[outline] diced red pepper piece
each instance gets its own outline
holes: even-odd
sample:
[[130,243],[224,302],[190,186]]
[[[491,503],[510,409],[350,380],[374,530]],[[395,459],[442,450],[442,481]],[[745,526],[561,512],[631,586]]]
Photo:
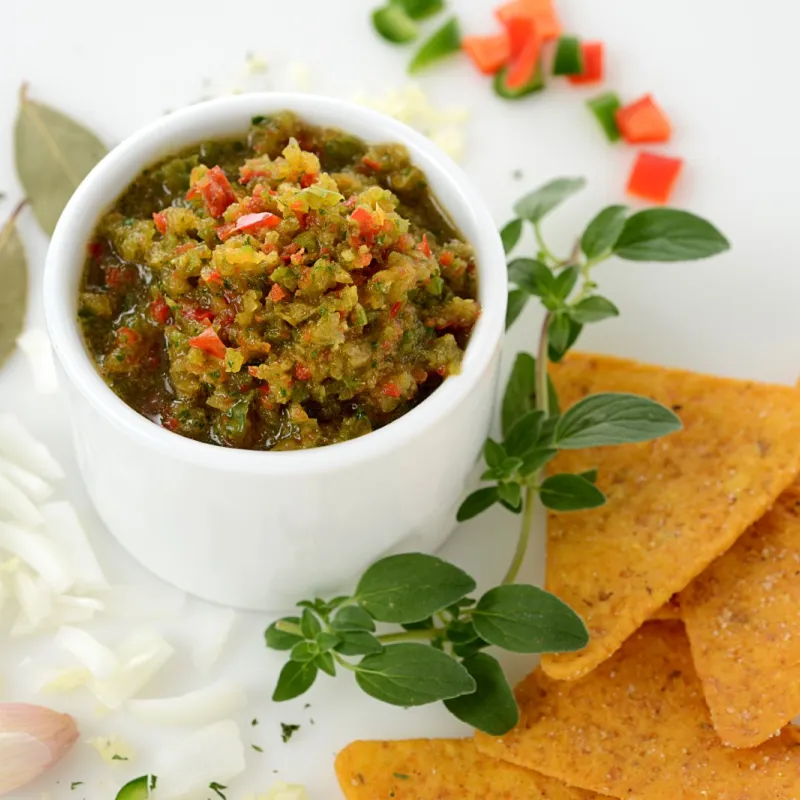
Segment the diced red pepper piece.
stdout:
[[514,0],[501,6],[494,12],[501,23],[507,26],[511,19],[520,18],[532,19],[536,25],[538,35],[542,40],[546,41],[558,38],[563,30],[553,6],[552,0]]
[[388,397],[395,398],[399,398],[401,395],[401,391],[397,384],[392,382],[387,382],[389,383],[384,384],[381,390],[384,395]]
[[222,284],[223,280],[222,276],[218,270],[214,270],[205,275],[204,279],[206,283],[215,283]]
[[272,213],[266,212],[253,213],[244,215],[237,220],[236,227],[238,231],[249,231],[258,229],[263,227],[272,229],[278,227],[282,221],[281,217]]
[[271,288],[268,297],[272,302],[277,303],[281,301],[286,298],[288,294],[280,285],[276,283]]
[[628,182],[627,191],[630,195],[658,204],[666,204],[670,200],[674,187],[683,167],[684,160],[641,151],[638,155]]
[[188,339],[191,346],[202,350],[217,358],[223,358],[226,352],[226,348],[224,344],[213,327],[209,326],[199,335]]
[[172,310],[166,302],[163,296],[159,295],[150,305],[150,311],[153,318],[158,324],[163,325],[168,321]]
[[365,155],[362,159],[362,163],[369,168],[375,171],[378,171],[382,169],[382,163],[375,159],[371,158]]
[[189,241],[175,248],[175,254],[180,255],[185,253],[193,249],[197,246],[197,243],[193,241]]
[[454,258],[454,254],[449,251],[445,251],[441,253],[439,260],[441,265],[446,267],[452,265]]
[[478,69],[484,74],[494,74],[507,62],[510,56],[510,45],[508,33],[504,32],[498,34],[483,36],[470,36],[462,38],[462,48]]
[[315,181],[317,176],[309,173],[304,173],[301,177],[299,182],[302,188],[307,188],[311,186]]
[[209,213],[215,218],[220,217],[229,206],[238,200],[226,175],[219,166],[213,166],[187,194],[187,198],[191,199],[199,193],[203,198]]
[[671,138],[672,128],[669,119],[650,94],[616,111],[616,116],[617,123],[624,139],[629,143],[645,143],[666,142]]
[[374,232],[374,227],[373,216],[365,207],[358,207],[351,214],[350,219],[356,221],[359,225],[361,235],[365,236]]
[[128,346],[133,345],[141,341],[141,335],[137,332],[129,327],[122,326],[118,329],[116,334],[117,338],[117,344],[120,346]]
[[602,81],[604,77],[604,44],[601,42],[582,42],[581,45],[583,60],[583,72],[579,75],[571,75],[567,76],[571,83],[576,85],[597,83]]
[[216,315],[210,309],[196,308],[190,308],[181,309],[183,316],[194,321],[206,323],[210,325],[214,320]]
[[427,257],[431,257],[432,253],[430,246],[427,239],[427,234],[423,234],[422,240],[418,246],[418,249]]
[[515,90],[527,85],[533,77],[538,67],[541,50],[542,40],[538,32],[535,21],[530,18],[518,17],[510,19],[508,26],[511,54],[506,73],[505,84],[509,90]]
[[163,235],[166,233],[167,227],[167,220],[166,215],[162,212],[153,212],[153,219],[156,227],[159,233]]
[[104,271],[104,280],[107,287],[115,290],[132,283],[135,277],[135,273],[132,268],[111,266]]
[[309,380],[312,376],[310,369],[306,366],[301,363],[296,364],[294,372],[295,376],[298,380],[305,381]]
[[390,318],[395,318],[399,312],[403,304],[399,301],[393,304],[390,310]]
[[236,222],[229,222],[217,227],[216,229],[216,233],[219,239],[224,242],[235,234],[237,230]]

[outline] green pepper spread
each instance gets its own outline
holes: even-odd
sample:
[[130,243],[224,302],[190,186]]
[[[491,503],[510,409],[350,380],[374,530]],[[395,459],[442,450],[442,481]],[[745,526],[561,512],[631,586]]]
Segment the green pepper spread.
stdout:
[[473,252],[437,205],[425,177],[400,144],[370,145],[340,131],[310,126],[288,112],[256,119],[245,139],[204,143],[145,170],[101,219],[89,247],[81,288],[79,316],[85,340],[103,378],[127,404],[160,426],[200,441],[239,448],[287,450],[325,445],[358,437],[395,420],[426,398],[446,377],[458,372],[471,329],[479,316]]

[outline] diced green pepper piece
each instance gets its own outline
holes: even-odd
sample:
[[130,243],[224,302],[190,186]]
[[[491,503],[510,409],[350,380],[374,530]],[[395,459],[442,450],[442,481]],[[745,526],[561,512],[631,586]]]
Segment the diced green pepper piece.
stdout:
[[553,68],[553,74],[557,76],[576,75],[582,74],[584,65],[583,62],[583,55],[580,41],[577,37],[569,36],[563,36],[559,39],[556,51]]
[[622,106],[618,95],[614,92],[607,92],[595,98],[588,100],[587,104],[599,122],[609,142],[617,142],[621,137],[621,133],[618,126],[616,118],[616,111]]
[[461,50],[461,38],[459,24],[457,18],[453,17],[441,28],[430,37],[421,47],[409,65],[409,72],[413,74],[420,71],[436,61]]
[[495,75],[493,84],[495,93],[505,99],[516,100],[542,90],[546,87],[541,59],[531,79],[527,83],[520,87],[515,89],[510,89],[506,84],[507,66],[503,66]]
[[399,4],[392,3],[374,11],[372,17],[373,24],[377,32],[386,40],[392,43],[401,44],[410,42],[417,38],[419,30],[417,25]]
[[390,0],[394,4],[399,5],[412,20],[418,20],[425,19],[443,10],[445,6],[444,0]]

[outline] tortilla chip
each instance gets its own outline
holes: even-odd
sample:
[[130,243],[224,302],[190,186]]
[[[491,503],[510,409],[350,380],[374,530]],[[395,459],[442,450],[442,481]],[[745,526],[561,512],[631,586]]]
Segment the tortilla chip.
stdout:
[[686,628],[697,673],[701,679],[716,731],[724,743],[737,747],[753,747],[767,740],[800,713],[800,481],[796,481],[780,498],[771,511],[754,525],[731,549],[717,560],[680,595]]
[[475,739],[480,751],[587,789],[619,798],[644,798],[651,800],[793,800],[800,797],[800,748],[797,729],[790,725],[778,737],[750,751],[723,747],[713,728],[682,624],[675,622],[650,622],[631,637],[616,655],[587,677],[573,682],[554,681],[538,669],[516,689],[522,715],[518,729],[498,739],[479,734]]
[[666,603],[657,610],[650,618],[650,620],[663,621],[682,620],[681,608],[679,599],[680,595],[675,595]]
[[575,472],[599,468],[598,486],[607,494],[608,504],[596,510],[549,515],[546,586],[584,617],[591,635],[590,645],[581,652],[543,657],[543,669],[554,678],[573,679],[583,676],[615,652],[625,639],[730,546],[754,522],[761,517],[800,472],[800,393],[794,388],[712,377],[601,356],[574,355],[553,368],[553,379],[565,409],[587,394],[599,392],[628,392],[648,396],[676,410],[683,422],[685,430],[654,442],[562,452],[554,461],[554,469]]
[[463,740],[355,741],[339,754],[336,761],[336,774],[347,800],[443,800],[485,800],[489,798],[519,800],[600,800],[596,794],[567,786],[560,782],[536,773],[493,759],[478,752],[472,739]]

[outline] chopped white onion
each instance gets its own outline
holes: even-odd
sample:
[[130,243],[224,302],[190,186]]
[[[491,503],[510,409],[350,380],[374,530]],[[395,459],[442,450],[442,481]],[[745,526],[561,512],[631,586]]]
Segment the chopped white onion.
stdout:
[[13,520],[28,526],[37,526],[43,523],[43,516],[25,492],[7,477],[0,473],[0,511],[6,512]]
[[0,474],[7,478],[27,495],[35,503],[42,503],[53,494],[54,490],[50,484],[36,474],[20,466],[5,458],[0,457]]
[[28,625],[35,629],[52,614],[53,606],[53,596],[52,589],[41,577],[35,580],[25,571],[19,570],[14,574],[15,590],[15,595],[21,611],[21,616]]
[[84,588],[107,587],[107,581],[92,549],[83,526],[73,505],[65,501],[58,501],[42,505],[39,509],[44,520],[47,533],[58,544],[77,582]]
[[70,653],[98,679],[103,680],[109,679],[119,671],[120,663],[115,654],[108,648],[84,630],[64,625],[58,632],[55,638],[55,645]]
[[62,605],[62,596],[55,596],[52,613],[41,621],[37,626],[32,625],[22,613],[16,619],[10,631],[10,637],[19,638],[34,635],[66,625],[82,624],[91,621],[94,617],[95,612],[90,609]]
[[156,725],[203,725],[229,717],[247,705],[246,693],[239,687],[224,679],[205,688],[182,695],[168,698],[132,700],[128,703],[128,710],[136,717],[143,722]]
[[237,615],[232,609],[210,606],[203,614],[197,618],[197,630],[202,631],[202,635],[195,637],[192,652],[192,660],[195,668],[203,672],[209,671],[218,659],[229,637]]
[[34,387],[39,394],[52,394],[58,392],[58,381],[50,339],[45,331],[41,329],[32,329],[18,336],[16,342],[19,347],[27,356],[32,370]]
[[102,602],[105,608],[105,613],[112,617],[127,619],[157,618],[176,614],[182,610],[186,601],[185,593],[163,584],[149,586],[115,585],[97,589],[93,592]]
[[151,794],[152,800],[187,800],[208,797],[208,786],[213,782],[225,784],[245,770],[244,748],[238,727],[235,722],[228,720],[213,724],[201,729],[171,748],[165,749],[160,763],[154,772],[158,775],[157,787]]
[[90,684],[89,688],[98,700],[110,709],[118,709],[142,690],[174,653],[173,648],[154,631],[142,630],[133,633],[116,648],[115,655],[122,666],[109,680],[93,680]]
[[64,477],[64,472],[62,468],[45,445],[33,437],[22,424],[17,417],[9,413],[1,413],[0,418],[0,455],[46,479],[57,480]]
[[65,561],[63,555],[55,544],[43,535],[9,523],[0,523],[0,550],[5,550],[23,560],[46,580],[55,592],[60,594],[69,590],[74,583],[74,576]]
[[288,784],[282,781],[277,781],[271,788],[269,792],[266,796],[265,800],[308,800],[308,795],[305,786],[294,784]]
[[54,694],[72,692],[86,685],[93,678],[89,670],[83,667],[70,667],[58,670],[51,669],[40,671],[36,680],[34,691]]

